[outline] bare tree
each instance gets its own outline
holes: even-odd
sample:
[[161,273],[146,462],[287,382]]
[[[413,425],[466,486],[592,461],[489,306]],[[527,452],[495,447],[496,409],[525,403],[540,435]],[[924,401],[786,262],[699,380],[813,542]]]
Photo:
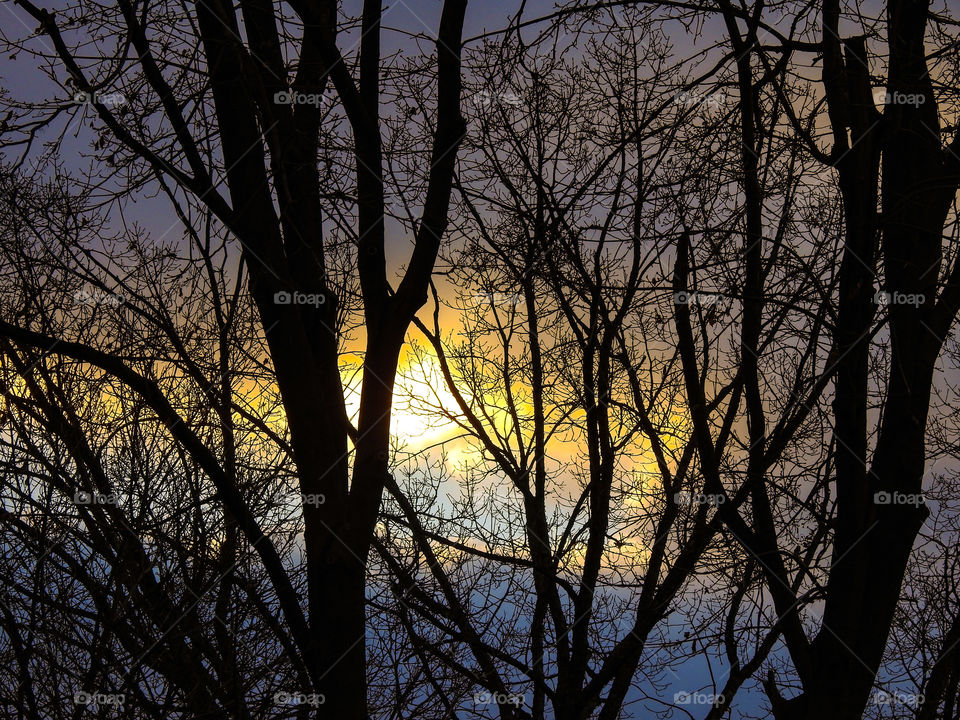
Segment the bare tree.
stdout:
[[[940,117],[956,98],[931,78],[952,73],[950,44],[926,57],[927,10],[891,4],[887,9],[886,66],[883,113],[877,110],[865,39],[840,40],[839,7],[828,3],[817,9],[824,37],[811,40],[793,34],[805,16],[793,19],[789,34],[780,33],[760,6],[751,9],[724,4],[715,10],[726,31],[726,51],[716,68],[689,86],[699,90],[718,77],[735,99],[734,132],[706,131],[736,156],[712,148],[698,157],[732,172],[737,212],[723,239],[743,247],[734,292],[741,314],[726,328],[736,343],[719,364],[687,304],[678,304],[674,315],[680,370],[704,492],[722,498],[716,517],[747,559],[746,573],[730,573],[726,629],[721,637],[729,665],[728,680],[709,717],[722,716],[740,686],[769,670],[762,681],[777,717],[861,717],[881,666],[907,566],[926,512],[920,500],[925,467],[926,419],[936,364],[957,313],[957,258],[946,241],[956,229],[957,139],[940,131]],[[575,161],[551,155],[561,137],[593,159],[590,143],[569,129],[587,111],[563,96],[554,102],[571,113],[537,131],[491,142],[490,164],[503,192],[483,190],[476,195],[511,217],[484,234],[481,212],[473,212],[490,255],[482,255],[476,270],[490,277],[484,290],[493,302],[516,293],[518,308],[490,308],[494,318],[470,332],[447,379],[452,388],[463,384],[459,420],[527,505],[545,493],[528,483],[544,453],[529,451],[553,426],[523,411],[523,401],[497,393],[488,401],[492,373],[504,389],[528,375],[534,379],[543,331],[528,339],[532,308],[545,328],[566,319],[571,334],[555,344],[601,363],[583,362],[569,400],[584,413],[585,447],[582,505],[568,501],[573,536],[578,509],[590,508],[582,585],[568,590],[573,620],[550,614],[548,599],[530,607],[533,646],[549,619],[559,658],[582,618],[593,619],[590,548],[600,557],[609,520],[610,477],[621,446],[604,436],[610,420],[598,399],[613,393],[604,363],[604,332],[623,320],[602,295],[603,280],[590,279],[579,245],[590,232],[564,225],[563,206],[550,194],[574,185],[555,167],[576,167]],[[534,715],[542,711],[543,696],[552,697],[556,716],[587,717],[595,707],[586,691],[613,680],[603,711],[617,712],[633,673],[606,675],[615,664],[599,662],[583,691],[576,672],[586,661],[573,648],[573,677],[558,659],[548,670],[524,666],[521,672],[532,679]],[[685,297],[723,277],[706,245],[720,204],[708,209],[701,224],[681,193],[672,198],[677,239],[672,288]],[[798,226],[789,184],[780,198],[770,192],[771,179],[791,176],[798,161],[826,191],[837,182],[843,218]],[[552,532],[529,532],[543,511],[525,507],[521,514],[499,517],[505,528],[527,524],[527,547],[521,565],[539,575],[534,547]],[[823,51],[825,96],[794,69],[797,54]],[[576,18],[585,35],[609,9],[576,4],[557,15]],[[953,643],[941,642],[939,670],[926,680],[938,699],[944,695]],[[750,598],[768,629],[760,635],[739,627],[745,598]],[[436,541],[482,511],[466,503],[450,519],[446,530],[426,535]],[[835,148],[825,153],[817,145],[822,107]],[[602,215],[592,224],[588,208],[584,227],[602,235],[618,225]],[[724,407],[706,389],[725,374],[732,380],[717,395],[731,401]],[[677,19],[692,22],[715,9],[678,9]],[[617,650],[642,647],[645,635],[635,630]],[[476,555],[495,562],[512,553],[487,547]],[[814,195],[808,210],[824,213],[836,205]],[[536,277],[551,292],[556,314],[541,290],[527,290]],[[783,142],[793,163],[778,164],[776,150]],[[800,693],[785,701],[777,683],[794,686]],[[509,348],[526,341],[528,354],[511,359]],[[601,242],[591,260],[607,272]],[[424,328],[442,358],[439,331]],[[741,660],[744,639],[752,637],[753,655]],[[638,275],[621,286],[628,295],[637,290]],[[536,686],[545,676],[557,679],[557,689]],[[534,95],[520,95],[522,107],[535,108]],[[823,245],[809,242],[818,229],[826,232]],[[526,228],[546,216],[541,235]],[[790,661],[773,650],[782,637]],[[819,268],[810,261],[825,252],[829,262]],[[535,386],[529,397],[545,397],[547,388]],[[697,178],[695,166],[686,166],[688,182]],[[460,539],[456,549],[470,555],[469,544]],[[582,320],[571,297],[584,303]],[[936,26],[951,21],[933,15]],[[825,167],[810,171],[810,159]],[[591,70],[604,67],[592,56]]]
[[[481,697],[525,706],[533,717],[608,718],[667,711],[702,694],[715,718],[726,712],[740,687],[754,676],[784,633],[802,633],[800,614],[818,595],[807,586],[782,620],[767,615],[763,577],[787,578],[785,562],[774,560],[761,513],[770,501],[757,488],[757,466],[778,479],[782,493],[806,493],[817,542],[828,532],[813,501],[828,479],[805,487],[803,472],[828,462],[828,454],[806,448],[821,427],[822,395],[835,369],[826,359],[836,247],[830,235],[839,217],[822,216],[798,200],[799,185],[815,167],[793,135],[769,75],[756,91],[766,111],[761,118],[731,92],[742,80],[728,71],[698,74],[695,61],[670,56],[662,30],[674,18],[640,10],[600,11],[573,26],[574,36],[589,49],[569,60],[561,24],[527,47],[518,36],[486,50],[478,76],[489,76],[457,186],[465,220],[463,251],[449,262],[451,285],[470,289],[457,295],[438,285],[433,323],[417,322],[456,401],[422,400],[422,411],[440,414],[470,438],[473,461],[458,471],[436,463],[411,467],[391,518],[397,525],[382,556],[397,576],[400,600],[390,606],[440,669],[455,664],[473,674]],[[726,679],[664,697],[670,673],[700,651],[720,654],[729,665]],[[761,392],[778,428],[761,456],[753,449],[746,395]],[[741,255],[738,242],[754,247],[759,222],[774,227],[768,257]],[[740,616],[749,602],[763,609],[761,632],[743,631]],[[448,508],[441,491],[453,477],[463,489]],[[456,318],[457,332],[444,334],[442,316]],[[415,505],[413,487],[435,484]],[[758,161],[741,168],[747,145]],[[806,571],[815,559],[800,556],[795,561]],[[799,582],[776,594],[779,603]],[[452,637],[442,647],[437,630]],[[751,292],[769,300],[751,304]],[[445,300],[456,312],[440,312]]]
[[[827,0],[819,8],[824,89],[832,146],[828,154],[820,151],[806,121],[791,113],[791,120],[813,155],[834,169],[844,211],[844,235],[832,353],[837,369],[832,404],[836,502],[832,515],[831,563],[827,573],[822,623],[812,641],[801,631],[784,635],[803,692],[788,701],[781,698],[772,675],[766,684],[775,716],[856,718],[862,715],[881,662],[912,549],[927,512],[922,502],[884,502],[888,498],[921,498],[925,470],[926,424],[936,363],[960,306],[960,264],[955,256],[944,262],[944,230],[955,221],[956,192],[960,181],[960,137],[941,132],[942,95],[935,87],[926,44],[931,15],[928,3],[887,2],[884,21],[862,27],[866,34],[850,36],[841,27],[841,4]],[[735,52],[740,45],[741,100],[747,104],[754,75],[750,45],[759,24],[747,22],[745,45],[734,11],[723,13]],[[885,374],[871,372],[870,343],[882,326],[890,361]],[[767,443],[762,399],[756,394],[752,404],[752,444],[762,447]],[[883,110],[877,110],[870,66],[882,60],[886,68]],[[758,526],[775,562],[781,550],[775,525]],[[783,579],[778,571],[767,584],[775,597]],[[786,593],[778,610],[786,615],[795,599]],[[876,426],[869,417],[872,399],[879,396]],[[876,37],[880,47],[872,59],[867,40]],[[745,147],[744,165],[750,167],[751,147]],[[882,292],[874,291],[877,277],[882,276]],[[755,252],[762,253],[758,234]]]
[[[387,267],[387,183],[384,177],[382,88],[388,71],[381,49],[382,4],[366,2],[356,19],[338,18],[337,3],[201,3],[193,5],[81,2],[53,11],[26,0],[17,3],[16,19],[40,26],[31,37],[6,37],[7,51],[32,55],[67,100],[14,107],[5,124],[4,145],[28,158],[39,135],[54,132],[63,114],[94,123],[97,164],[85,183],[89,200],[119,213],[122,199],[141,188],[167,195],[195,249],[213,239],[240,247],[227,262],[254,303],[266,348],[256,361],[267,365],[280,395],[286,427],[277,439],[290,454],[302,496],[326,502],[303,502],[306,591],[294,586],[280,551],[251,504],[232,454],[234,411],[231,400],[241,380],[224,352],[217,367],[202,367],[172,321],[181,310],[156,293],[136,296],[130,310],[165,346],[147,351],[170,361],[220,408],[217,446],[185,412],[174,388],[167,388],[150,363],[143,367],[135,344],[107,343],[95,334],[85,336],[28,303],[0,324],[10,358],[26,383],[39,369],[30,357],[38,351],[83,364],[133,392],[216,489],[217,500],[240,536],[237,542],[255,551],[269,580],[309,686],[303,690],[326,696],[328,711],[339,717],[367,718],[364,640],[365,566],[386,475],[393,376],[408,323],[422,303],[446,224],[453,169],[464,124],[459,112],[461,32],[466,0],[444,2],[429,59],[408,68],[434,84],[421,170],[415,179],[418,211],[408,266],[394,287]],[[339,360],[344,342],[345,316],[360,310],[365,338],[359,411],[354,427],[345,408]],[[198,672],[195,713],[210,714],[221,704],[214,679]],[[204,312],[229,316],[242,300],[212,294]],[[337,40],[343,26],[355,27],[356,52],[344,57]],[[101,266],[100,277],[122,293],[124,280]],[[183,672],[189,667],[174,662],[165,673]],[[116,515],[98,518],[101,523],[120,523]],[[64,270],[81,276],[89,268]],[[121,196],[103,198],[111,187]]]

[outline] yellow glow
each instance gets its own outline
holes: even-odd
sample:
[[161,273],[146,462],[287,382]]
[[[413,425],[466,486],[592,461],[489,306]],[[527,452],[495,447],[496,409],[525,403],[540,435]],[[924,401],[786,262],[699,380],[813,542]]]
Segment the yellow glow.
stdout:
[[[462,431],[456,423],[445,415],[459,415],[459,405],[444,380],[436,355],[431,352],[422,351],[417,353],[408,350],[401,359],[394,385],[391,419],[391,434],[393,439],[408,452],[414,452],[456,437]],[[356,422],[359,409],[362,374],[362,360],[355,356],[341,364],[341,375],[343,379],[346,408],[349,417]]]
[[392,433],[397,440],[411,449],[428,446],[451,438],[459,433],[460,427],[453,421],[443,415],[447,414],[456,416],[460,414],[458,402],[444,380],[438,359],[433,353],[416,356],[408,352],[399,370],[395,384],[392,423]]

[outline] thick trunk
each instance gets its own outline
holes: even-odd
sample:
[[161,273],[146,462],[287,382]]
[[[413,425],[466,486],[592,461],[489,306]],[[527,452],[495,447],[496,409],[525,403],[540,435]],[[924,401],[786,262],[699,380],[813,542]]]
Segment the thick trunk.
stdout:
[[[882,122],[883,219],[880,225],[888,299],[891,357],[882,424],[868,471],[866,456],[868,431],[866,411],[869,388],[866,344],[858,334],[867,332],[872,311],[865,302],[874,280],[855,265],[872,267],[877,183],[872,156],[861,165],[856,160],[874,141],[867,137],[848,151],[838,166],[846,212],[847,233],[837,345],[841,355],[834,408],[837,443],[837,512],[833,559],[821,632],[813,643],[814,673],[800,697],[776,710],[778,718],[858,720],[867,705],[882,658],[913,544],[928,512],[920,500],[925,466],[925,428],[934,367],[944,335],[933,318],[941,258],[941,235],[949,198],[938,186],[941,170],[937,112],[922,50],[927,7],[922,3],[891,2],[888,8],[890,61],[888,92],[924,98],[918,105],[887,104]],[[863,63],[849,62],[866,54],[850,40],[845,72],[848,94],[831,93],[832,121],[850,126],[853,136],[871,120],[865,93],[868,83],[855,81]],[[876,501],[880,492],[902,500]],[[829,28],[829,11],[836,3],[825,3],[825,21]],[[897,298],[915,298],[916,302],[900,303]],[[845,277],[849,259],[850,278]]]
[[363,565],[344,549],[344,555],[336,561],[318,568],[324,589],[311,599],[311,633],[318,649],[317,658],[319,704],[314,706],[313,717],[326,717],[347,720],[367,720],[365,633],[365,571]]
[[[918,105],[888,104],[881,120],[873,109],[863,40],[846,41],[846,62],[841,61],[837,31],[838,3],[824,0],[825,50],[824,76],[835,134],[837,165],[845,210],[846,242],[841,274],[839,320],[834,343],[838,367],[834,408],[837,449],[837,507],[832,564],[821,630],[812,645],[812,674],[799,697],[786,703],[771,694],[777,720],[858,720],[866,707],[879,669],[913,544],[927,513],[920,499],[925,465],[925,430],[933,373],[943,336],[943,326],[933,320],[941,257],[941,236],[950,194],[938,188],[941,166],[937,110],[924,58],[923,41],[927,10],[923,3],[891,2],[888,7],[890,66],[888,93],[924,98]],[[878,229],[881,235],[888,299],[891,359],[881,426],[872,460],[867,460],[869,377],[867,340],[874,310],[872,298]],[[883,222],[877,222],[878,154],[882,150]],[[878,492],[916,501],[877,502]],[[916,302],[900,304],[897,298],[916,298]],[[854,143],[847,148],[847,128]]]

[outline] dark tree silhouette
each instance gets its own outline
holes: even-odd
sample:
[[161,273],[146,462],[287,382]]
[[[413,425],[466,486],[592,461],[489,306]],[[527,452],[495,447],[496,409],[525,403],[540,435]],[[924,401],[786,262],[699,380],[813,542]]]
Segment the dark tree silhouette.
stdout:
[[[37,67],[0,94],[0,470],[0,704],[11,716],[68,718],[92,709],[117,717],[488,718],[773,717],[777,720],[955,717],[960,700],[956,384],[960,268],[957,20],[927,0],[890,0],[875,7],[819,2],[593,2],[497,7],[495,26],[465,40],[467,0],[445,0],[421,18],[405,5],[207,0],[194,4],[75,0],[57,8],[15,0],[0,35],[7,60]],[[391,430],[411,416],[444,428],[436,446]]]
[[[407,269],[394,289],[389,281],[385,247],[386,217],[381,98],[385,66],[380,47],[382,4],[367,1],[358,20],[358,56],[344,58],[338,45],[338,3],[203,2],[187,7],[120,2],[106,5],[79,3],[54,11],[26,0],[17,3],[19,19],[37,22],[40,42],[25,41],[68,90],[87,102],[72,111],[97,117],[98,149],[108,149],[109,163],[128,173],[127,188],[150,182],[166,191],[182,213],[204,208],[241,248],[240,260],[268,347],[273,379],[280,394],[301,494],[326,500],[303,504],[307,611],[303,609],[276,547],[249,506],[229,456],[216,453],[153,377],[137,369],[121,348],[112,353],[53,329],[30,311],[0,325],[0,333],[10,343],[81,362],[114,378],[135,393],[213,484],[225,512],[264,565],[311,691],[326,696],[326,710],[337,717],[367,718],[364,647],[364,567],[375,525],[386,473],[393,378],[408,323],[426,299],[427,285],[446,225],[454,164],[464,127],[460,112],[460,47],[466,0],[448,0],[442,7],[432,56],[414,70],[434,85],[430,119],[419,129],[427,133],[417,195],[421,207]],[[364,375],[356,427],[348,420],[339,365],[342,337],[342,298],[335,292],[338,268],[332,267],[329,228],[337,222],[325,178],[341,175],[340,162],[354,172],[345,205],[355,228],[355,266],[342,271],[358,285],[365,332]],[[39,126],[50,126],[64,109],[63,104],[49,112],[29,110],[7,120],[8,144],[32,144]],[[230,432],[230,378],[204,375],[190,365],[199,384],[223,402],[222,432]],[[228,702],[211,678],[190,692],[197,715],[213,716],[217,701]],[[338,127],[350,137],[348,149],[331,146],[328,85],[347,120]],[[90,41],[116,47],[90,60]],[[188,672],[188,659],[167,671]],[[118,108],[110,91],[130,101]]]

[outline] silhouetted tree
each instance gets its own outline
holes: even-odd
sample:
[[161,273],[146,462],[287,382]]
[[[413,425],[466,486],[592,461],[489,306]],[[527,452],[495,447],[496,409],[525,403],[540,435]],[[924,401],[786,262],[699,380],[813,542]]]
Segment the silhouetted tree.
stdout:
[[[14,108],[5,125],[4,146],[30,153],[38,133],[54,132],[63,112],[93,125],[96,162],[83,190],[118,214],[124,198],[140,188],[167,195],[195,249],[213,241],[238,246],[225,260],[254,303],[267,348],[260,356],[280,394],[285,425],[281,448],[290,452],[303,501],[306,590],[295,588],[278,548],[247,499],[242,474],[234,465],[232,396],[241,380],[224,352],[219,367],[199,367],[188,341],[173,329],[178,310],[159,293],[137,295],[126,308],[166,345],[146,350],[155,363],[167,358],[220,409],[217,448],[181,406],[175,388],[165,387],[152,361],[142,366],[136,343],[107,343],[97,335],[83,337],[21,297],[0,325],[13,364],[27,384],[40,369],[22,354],[40,352],[81,363],[133,392],[216,488],[216,498],[240,535],[236,542],[256,552],[272,586],[300,666],[310,684],[303,691],[325,695],[326,711],[337,717],[367,718],[364,648],[365,566],[386,474],[393,379],[408,323],[422,304],[446,224],[453,170],[464,125],[460,112],[460,48],[466,0],[443,3],[430,56],[396,71],[418,73],[432,94],[428,118],[406,130],[422,133],[416,177],[405,177],[403,189],[419,207],[407,267],[394,288],[387,264],[388,189],[384,174],[384,86],[390,73],[381,48],[382,4],[367,1],[356,19],[339,18],[337,3],[204,2],[187,6],[120,1],[105,5],[80,2],[52,10],[25,0],[13,11],[19,21],[39,25],[33,37],[6,39],[8,50],[32,55],[67,99]],[[175,673],[186,674],[180,689],[191,697],[191,714],[213,716],[232,703],[217,679],[190,669],[191,655],[204,651],[199,641],[162,671],[176,685]],[[345,409],[340,361],[347,312],[362,312],[365,340],[362,387],[355,427]],[[228,317],[245,296],[224,297],[211,288],[203,311]],[[109,258],[96,270],[114,293],[125,292],[124,278],[112,276]],[[344,56],[338,44],[342,27],[355,27],[357,53]],[[70,253],[51,238],[41,238],[54,254]],[[91,270],[66,266],[60,272],[82,276]],[[116,514],[100,519],[122,533]],[[233,342],[225,326],[221,344]],[[114,200],[102,198],[111,189],[120,195]]]

